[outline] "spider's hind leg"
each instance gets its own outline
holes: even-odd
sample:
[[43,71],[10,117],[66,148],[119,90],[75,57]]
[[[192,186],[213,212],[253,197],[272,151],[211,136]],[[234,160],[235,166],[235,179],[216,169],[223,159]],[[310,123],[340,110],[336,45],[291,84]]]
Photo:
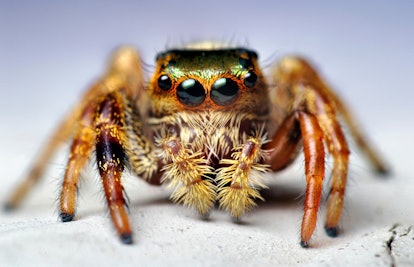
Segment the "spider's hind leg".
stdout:
[[[322,192],[322,181],[324,177],[324,168],[325,162],[324,155],[324,142],[333,159],[332,179],[329,194],[325,228],[328,236],[336,236],[338,232],[338,226],[342,211],[347,178],[349,153],[349,148],[337,115],[342,111],[337,105],[338,100],[312,67],[304,59],[293,57],[288,57],[283,59],[275,69],[274,76],[277,84],[276,91],[271,94],[272,100],[275,105],[280,107],[288,114],[294,114],[300,125],[300,132],[303,142],[307,185],[301,234],[301,245],[307,247],[316,225],[317,212]],[[278,139],[283,140],[283,135],[292,133],[287,128],[295,129],[293,122],[289,128],[289,116],[274,137],[267,149],[277,148],[281,144]],[[274,152],[268,160],[272,163],[284,149],[277,149],[278,153]],[[286,142],[281,146],[294,150],[296,141],[291,143]]]

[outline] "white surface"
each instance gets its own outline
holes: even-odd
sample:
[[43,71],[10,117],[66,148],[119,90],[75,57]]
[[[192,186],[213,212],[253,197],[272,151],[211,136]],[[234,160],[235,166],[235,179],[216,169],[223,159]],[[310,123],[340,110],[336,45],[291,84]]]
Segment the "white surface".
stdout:
[[[1,123],[0,142],[0,195],[3,200],[28,167],[31,160],[59,119],[74,103],[82,90],[99,75],[110,51],[120,44],[134,44],[142,51],[145,61],[151,64],[155,53],[170,44],[197,39],[234,40],[258,50],[265,67],[284,54],[295,52],[308,55],[353,108],[361,123],[392,164],[394,174],[388,179],[381,179],[370,173],[367,164],[358,157],[359,152],[354,150],[341,235],[334,239],[328,238],[323,231],[324,201],[312,249],[300,249],[298,238],[302,213],[301,198],[305,187],[301,158],[289,171],[268,179],[272,189],[265,193],[267,201],[246,217],[241,224],[235,224],[222,211],[213,211],[210,221],[203,221],[192,211],[168,202],[168,189],[149,186],[133,177],[127,178],[127,190],[131,199],[130,212],[136,243],[133,247],[120,244],[106,212],[99,182],[93,167],[84,175],[77,221],[63,224],[57,220],[56,204],[66,151],[52,161],[44,182],[34,190],[21,209],[11,214],[0,213],[0,266],[137,266],[203,265],[208,266],[272,266],[276,265],[289,266],[407,266],[414,265],[414,229],[414,176],[412,135],[414,110],[412,106],[413,92],[414,37],[413,4],[408,2],[390,3],[378,1],[341,4],[328,1],[283,3],[276,1],[263,1],[257,4],[251,1],[225,2],[213,1],[200,5],[190,1],[178,4],[173,1],[135,4],[127,1],[112,3],[103,1],[86,4],[58,4],[51,1],[35,1],[24,4],[1,1],[0,6],[0,119]],[[390,252],[387,244],[392,239]]]

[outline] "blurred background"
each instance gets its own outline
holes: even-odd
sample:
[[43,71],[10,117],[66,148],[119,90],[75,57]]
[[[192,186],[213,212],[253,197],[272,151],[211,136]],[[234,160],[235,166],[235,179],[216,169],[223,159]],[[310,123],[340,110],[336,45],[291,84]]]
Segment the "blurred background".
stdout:
[[[110,52],[120,45],[129,44],[138,48],[150,71],[156,53],[166,48],[193,41],[208,40],[228,42],[249,47],[258,51],[263,66],[268,67],[281,56],[289,54],[300,54],[309,58],[317,67],[328,81],[350,106],[358,118],[360,123],[384,152],[400,150],[412,156],[411,141],[413,126],[412,114],[414,54],[414,3],[410,1],[348,1],[343,3],[326,1],[210,1],[95,1],[13,1],[1,0],[0,5],[0,117],[2,124],[0,134],[1,147],[9,146],[20,158],[10,158],[7,151],[2,150],[0,176],[8,182],[15,178],[14,168],[24,167],[59,120],[78,99],[80,95],[103,71]],[[398,154],[390,157],[399,172],[407,166],[399,166]],[[384,143],[385,139],[393,142]]]
[[[116,47],[125,44],[134,45],[141,53],[150,71],[156,53],[166,48],[193,41],[208,40],[228,42],[255,49],[259,54],[262,65],[267,68],[281,57],[288,54],[298,54],[306,56],[345,100],[357,116],[359,123],[386,156],[393,168],[394,184],[398,185],[389,197],[397,196],[400,190],[405,194],[412,197],[414,178],[413,158],[414,154],[413,90],[414,62],[414,1],[244,1],[189,1],[45,1],[16,1],[0,0],[0,182],[0,195],[5,196],[25,171],[34,156],[58,121],[76,102],[81,93],[102,73],[109,55]],[[350,164],[353,176],[365,175],[370,169],[364,162],[354,161]],[[57,167],[60,174],[63,167],[62,162],[50,164]],[[404,218],[412,218],[404,211]],[[303,168],[295,167],[299,174]]]

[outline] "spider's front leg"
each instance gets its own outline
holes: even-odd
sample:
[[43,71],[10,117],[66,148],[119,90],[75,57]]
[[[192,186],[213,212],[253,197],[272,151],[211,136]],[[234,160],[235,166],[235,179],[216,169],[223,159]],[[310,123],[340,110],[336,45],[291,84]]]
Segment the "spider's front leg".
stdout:
[[356,128],[345,106],[305,60],[291,57],[283,59],[276,68],[274,74],[277,85],[276,90],[271,96],[274,105],[282,107],[289,116],[284,120],[270,142],[264,147],[271,151],[265,160],[274,171],[282,169],[290,163],[296,155],[301,139],[303,140],[303,144],[305,160],[305,169],[307,185],[301,233],[301,245],[307,247],[316,225],[316,220],[321,196],[325,165],[325,159],[324,142],[333,159],[333,165],[331,187],[329,193],[325,229],[329,236],[334,237],[338,235],[338,227],[343,207],[348,168],[349,150],[346,140],[338,119],[338,115],[342,115],[350,126],[352,134],[375,168],[379,172],[384,173],[386,168],[374,150],[365,141],[361,133]]
[[301,230],[301,246],[307,247],[316,225],[317,217],[323,185],[323,181],[325,172],[325,161],[324,134],[315,116],[309,112],[303,111],[295,111],[283,121],[278,130],[269,143],[265,145],[265,149],[269,150],[269,153],[265,155],[265,162],[269,164],[272,170],[275,171],[285,168],[296,157],[299,146],[301,140],[303,140],[303,150],[305,158],[305,172],[307,185],[304,204],[304,212]]
[[104,189],[105,195],[107,201],[110,214],[115,227],[121,238],[122,242],[127,243],[132,243],[132,232],[129,223],[128,217],[125,206],[125,200],[123,194],[123,189],[121,181],[122,171],[123,173],[126,161],[127,138],[123,129],[125,127],[124,112],[120,99],[120,94],[114,93],[106,96],[99,106],[95,124],[96,134],[96,157],[99,171]]
[[[112,221],[123,243],[129,244],[132,243],[132,234],[126,209],[123,187],[121,181],[122,173],[127,165],[132,172],[152,183],[159,183],[160,174],[158,160],[154,146],[143,133],[143,123],[138,108],[134,104],[133,100],[136,96],[135,92],[129,90],[129,76],[127,79],[118,84],[108,93],[103,96],[98,102],[94,124],[96,137],[95,141],[97,162],[104,189],[105,194]],[[138,102],[138,105],[145,104],[142,102]]]
[[[139,105],[145,105],[146,101],[142,100],[143,79],[141,64],[138,54],[132,48],[126,47],[116,51],[109,65],[108,72],[86,92],[80,102],[58,128],[54,136],[59,136],[59,131],[64,130],[64,137],[68,138],[72,135],[73,139],[62,185],[62,189],[60,197],[60,218],[64,223],[74,219],[77,200],[77,192],[80,174],[95,148],[98,167],[112,220],[117,231],[124,243],[132,243],[132,234],[125,205],[124,194],[121,179],[122,173],[127,165],[134,173],[146,179],[152,183],[159,183],[158,159],[152,144],[143,133],[140,113],[133,100],[138,100]],[[33,181],[37,181],[48,160],[56,149],[58,143],[54,139],[47,144],[40,160],[36,162],[34,168],[36,175],[30,175],[18,188],[9,202],[13,208],[25,195]]]
[[61,199],[61,215],[62,221],[68,221],[72,219],[76,201],[76,186],[80,167],[86,162],[87,156],[91,151],[94,143],[96,150],[96,159],[112,221],[123,243],[132,244],[132,233],[128,218],[121,179],[125,167],[129,166],[134,173],[148,179],[155,177],[158,173],[158,160],[155,154],[155,149],[143,134],[140,118],[135,108],[131,105],[132,101],[121,89],[104,95],[98,100],[92,123],[95,131],[89,134],[91,128],[85,127],[80,131],[89,133],[81,135],[85,138],[75,139],[72,146],[72,151],[64,181]]

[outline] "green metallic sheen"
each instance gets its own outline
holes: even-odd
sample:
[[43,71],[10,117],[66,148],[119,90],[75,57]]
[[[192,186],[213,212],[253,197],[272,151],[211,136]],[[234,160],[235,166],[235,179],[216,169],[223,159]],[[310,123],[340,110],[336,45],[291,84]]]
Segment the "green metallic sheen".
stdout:
[[219,75],[228,74],[238,78],[242,77],[247,73],[248,69],[240,63],[241,56],[246,57],[252,60],[257,60],[257,54],[253,51],[242,48],[235,48],[233,49],[207,50],[170,50],[160,54],[157,57],[158,60],[164,60],[168,58],[168,62],[164,66],[164,72],[170,76],[174,81],[184,77],[194,76],[199,77],[204,80],[209,80]]

